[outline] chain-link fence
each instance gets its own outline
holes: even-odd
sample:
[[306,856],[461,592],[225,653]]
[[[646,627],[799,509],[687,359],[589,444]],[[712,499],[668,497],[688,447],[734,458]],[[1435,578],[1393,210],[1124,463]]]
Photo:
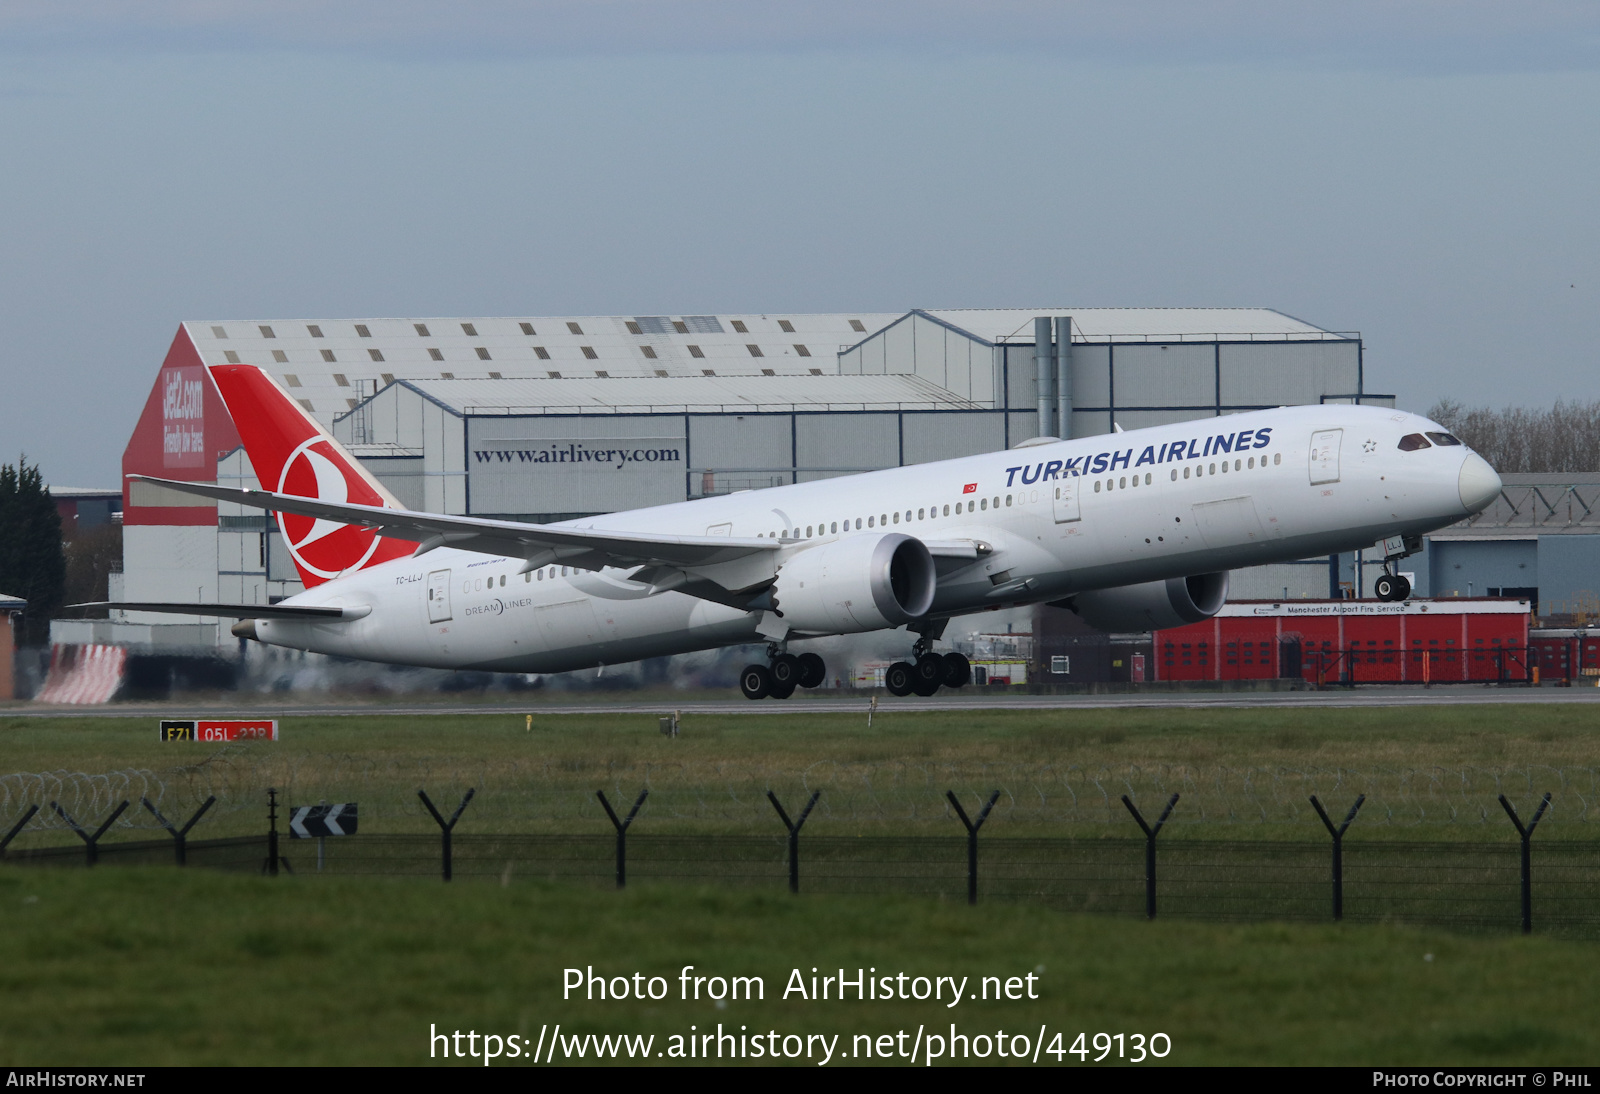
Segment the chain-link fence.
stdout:
[[810,825],[831,835],[939,835],[956,820],[943,794],[952,787],[966,799],[1001,790],[990,824],[1022,835],[1119,834],[1128,821],[1119,798],[1155,803],[1180,792],[1184,805],[1172,816],[1172,829],[1215,837],[1269,828],[1276,836],[1318,838],[1323,830],[1308,800],[1313,793],[1337,810],[1365,794],[1359,829],[1382,827],[1391,838],[1448,827],[1456,838],[1475,838],[1474,828],[1497,837],[1506,820],[1496,799],[1533,800],[1548,792],[1553,798],[1544,831],[1562,838],[1586,838],[1600,827],[1600,769],[1574,766],[1434,767],[1240,767],[1173,764],[971,763],[821,761],[798,769],[740,761],[686,763],[521,761],[468,764],[447,760],[406,762],[374,757],[280,754],[267,763],[221,750],[199,764],[160,771],[130,769],[100,774],[64,771],[0,775],[0,835],[35,805],[24,833],[70,838],[53,802],[86,826],[100,820],[123,799],[132,802],[113,830],[160,827],[139,800],[146,797],[168,818],[187,817],[209,797],[218,799],[198,834],[243,834],[259,829],[268,786],[277,786],[285,802],[360,801],[364,818],[390,832],[431,832],[434,823],[415,795],[417,787],[432,787],[440,799],[475,789],[469,827],[481,832],[575,831],[607,820],[593,793],[602,788],[616,801],[650,791],[644,820],[685,824],[708,834],[763,835],[774,823],[766,792],[800,800],[822,792]]
[[[1496,842],[1345,841],[1343,857],[1343,917],[1356,922],[1394,921],[1469,929],[1516,930],[1520,923],[1519,847],[1507,824],[1509,838]],[[1157,914],[1229,921],[1274,920],[1331,921],[1331,841],[1187,840],[1163,836],[1158,841]],[[1145,841],[1140,838],[982,838],[979,844],[979,900],[1035,901],[1067,911],[1139,916],[1146,914]],[[955,901],[967,898],[967,843],[963,832],[941,837],[800,837],[799,888],[809,894],[903,894]],[[666,882],[784,889],[788,883],[787,836],[680,836],[631,832],[627,840],[627,882],[632,885]],[[608,823],[604,832],[542,836],[455,834],[452,869],[457,880],[511,884],[533,879],[611,887],[616,879],[616,841]],[[1535,930],[1578,937],[1600,938],[1600,841],[1533,841],[1532,898]],[[442,869],[440,836],[362,834],[325,840],[321,870],[327,876],[379,875],[438,880]],[[267,839],[256,837],[188,841],[189,866],[257,873],[266,863]],[[172,839],[104,843],[98,850],[101,865],[172,864]],[[56,847],[9,851],[5,860],[19,865],[73,867],[86,861],[82,848]],[[295,875],[318,873],[317,841],[280,839],[280,854]]]

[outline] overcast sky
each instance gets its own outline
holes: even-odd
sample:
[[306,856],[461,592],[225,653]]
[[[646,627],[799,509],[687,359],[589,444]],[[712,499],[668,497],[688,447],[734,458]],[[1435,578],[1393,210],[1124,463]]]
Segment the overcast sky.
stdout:
[[1580,3],[898,3],[588,0],[564,3],[0,1],[0,371],[5,387],[1,460],[25,451],[57,485],[116,485],[121,451],[179,320],[199,318],[878,311],[916,307],[1267,306],[1367,339],[1368,386],[1420,411],[1442,396],[1497,405],[1600,397],[1600,5]]

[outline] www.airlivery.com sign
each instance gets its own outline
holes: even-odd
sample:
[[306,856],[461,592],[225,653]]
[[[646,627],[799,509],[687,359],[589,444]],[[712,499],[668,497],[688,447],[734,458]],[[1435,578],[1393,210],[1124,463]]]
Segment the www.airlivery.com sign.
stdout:
[[687,444],[683,435],[673,436],[483,437],[490,430],[474,424],[466,449],[472,509],[476,512],[517,514],[607,512],[678,500],[684,497]]
[[657,441],[625,441],[609,440],[595,444],[576,442],[529,442],[525,447],[496,441],[487,446],[473,447],[472,454],[475,464],[561,464],[609,467],[614,470],[623,470],[631,466],[643,470],[647,464],[665,464],[682,465],[682,444],[666,446]]

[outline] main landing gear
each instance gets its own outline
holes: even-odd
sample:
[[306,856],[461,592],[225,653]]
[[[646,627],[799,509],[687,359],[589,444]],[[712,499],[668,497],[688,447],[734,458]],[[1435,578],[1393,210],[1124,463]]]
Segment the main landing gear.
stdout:
[[885,687],[893,695],[901,698],[912,693],[924,697],[932,696],[941,686],[956,688],[964,687],[971,679],[970,663],[964,655],[953,652],[941,655],[930,651],[931,639],[925,635],[913,645],[913,662],[895,662],[885,672]]
[[769,665],[751,664],[742,669],[739,686],[746,698],[753,700],[767,698],[788,699],[798,687],[815,688],[826,680],[826,666],[822,657],[810,651],[797,656],[781,652],[774,646],[769,648]]

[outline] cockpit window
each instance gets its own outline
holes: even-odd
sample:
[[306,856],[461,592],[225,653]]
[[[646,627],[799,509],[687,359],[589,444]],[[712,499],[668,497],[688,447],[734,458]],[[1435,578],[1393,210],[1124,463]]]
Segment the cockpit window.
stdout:
[[1459,446],[1463,443],[1451,434],[1442,432],[1428,432],[1427,437],[1439,446]]
[[1402,436],[1398,445],[1399,450],[1408,452],[1424,449],[1431,447],[1430,442],[1421,434],[1416,433]]

